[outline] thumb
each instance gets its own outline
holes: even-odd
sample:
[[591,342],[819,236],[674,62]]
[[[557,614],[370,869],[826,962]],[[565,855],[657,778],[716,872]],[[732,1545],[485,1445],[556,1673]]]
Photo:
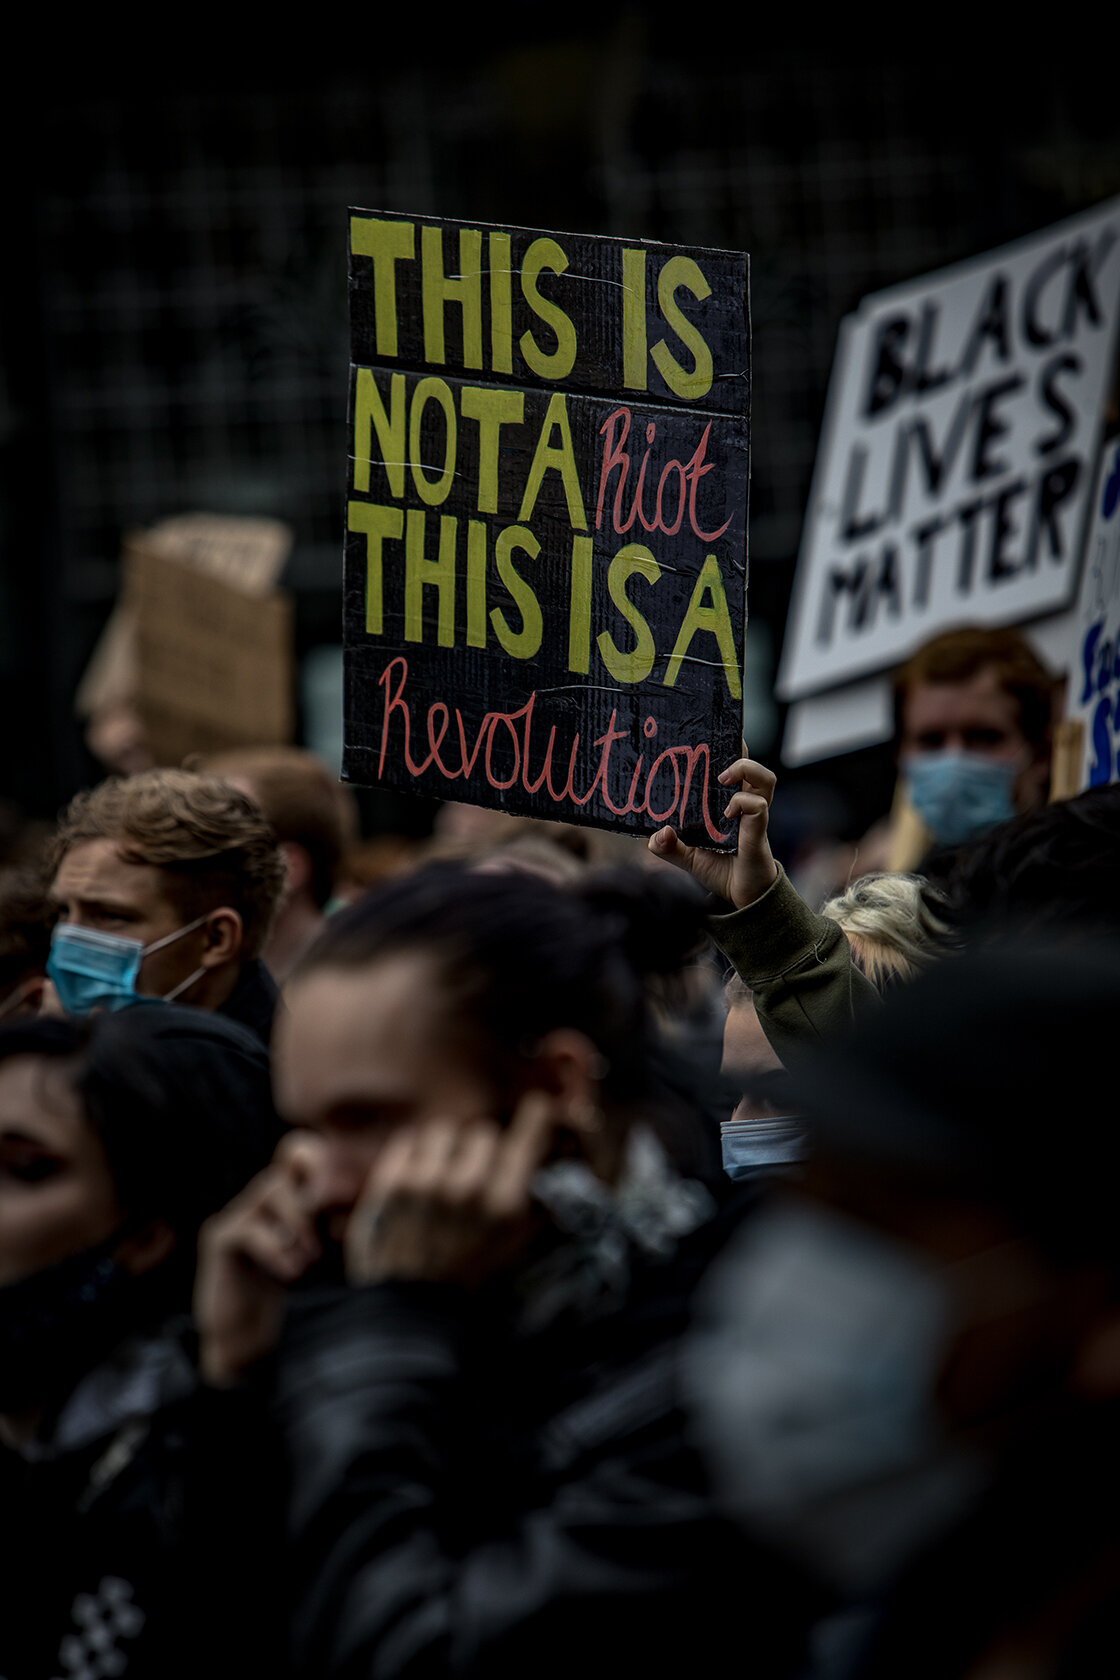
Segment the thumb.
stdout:
[[659,830],[651,836],[648,842],[648,849],[653,855],[690,873],[692,872],[694,848],[683,843],[672,828],[667,826]]

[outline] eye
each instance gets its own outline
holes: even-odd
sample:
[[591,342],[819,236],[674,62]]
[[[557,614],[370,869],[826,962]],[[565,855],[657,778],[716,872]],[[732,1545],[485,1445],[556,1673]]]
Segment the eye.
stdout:
[[340,1131],[353,1132],[379,1131],[386,1132],[406,1122],[413,1117],[414,1111],[412,1104],[402,1102],[358,1103],[340,1105],[332,1109],[329,1118],[329,1126]]
[[63,1168],[63,1162],[55,1156],[35,1154],[13,1157],[4,1162],[0,1169],[6,1176],[23,1184],[33,1185],[41,1183],[59,1174]]
[[965,741],[970,748],[978,749],[999,747],[1004,744],[1007,738],[1003,730],[993,727],[975,727],[965,732]]

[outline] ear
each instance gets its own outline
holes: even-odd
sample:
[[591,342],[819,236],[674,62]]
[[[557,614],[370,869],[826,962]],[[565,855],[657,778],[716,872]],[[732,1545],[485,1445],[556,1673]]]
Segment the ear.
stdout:
[[115,1251],[113,1257],[124,1270],[134,1277],[139,1277],[165,1261],[176,1246],[176,1236],[170,1225],[163,1219],[158,1217],[149,1221],[137,1232],[124,1239]]
[[574,1029],[562,1028],[549,1032],[537,1044],[533,1060],[532,1083],[557,1098],[558,1115],[571,1130],[588,1133],[600,1131],[602,1124],[600,1081],[605,1070],[602,1055],[586,1035]]
[[45,975],[39,975],[16,984],[0,1006],[0,1016],[7,1019],[23,1019],[47,1012],[44,1007],[45,994],[50,984]]
[[220,967],[239,958],[243,942],[243,925],[239,912],[229,907],[221,907],[212,913],[204,929],[206,942],[201,958],[201,966],[207,970]]

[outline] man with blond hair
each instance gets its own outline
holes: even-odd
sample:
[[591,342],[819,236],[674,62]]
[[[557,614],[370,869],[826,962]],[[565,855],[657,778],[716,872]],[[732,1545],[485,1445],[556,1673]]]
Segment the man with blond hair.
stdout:
[[283,862],[272,830],[256,805],[241,791],[216,776],[174,769],[161,769],[109,780],[75,798],[63,816],[53,845],[51,897],[58,913],[47,970],[67,1014],[125,1007],[139,999],[173,1001],[226,1015],[267,1042],[278,993],[260,955],[284,881]]

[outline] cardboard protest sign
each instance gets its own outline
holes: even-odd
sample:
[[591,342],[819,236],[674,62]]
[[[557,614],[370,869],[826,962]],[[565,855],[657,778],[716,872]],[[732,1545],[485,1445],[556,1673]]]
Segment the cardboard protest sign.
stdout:
[[346,668],[344,778],[526,814],[643,834],[668,821],[710,846],[730,843],[715,773],[739,752],[745,618],[750,385],[747,257],[726,252],[355,211],[351,213],[350,459],[344,629]]
[[[125,538],[125,556],[141,548],[145,553],[197,569],[227,583],[244,594],[262,596],[273,592],[293,543],[292,529],[279,520],[198,512],[172,516]],[[109,616],[75,694],[75,712],[86,718],[111,704],[135,702],[138,680],[134,615],[122,599]]]
[[266,595],[274,589],[293,545],[293,531],[284,522],[269,518],[220,515],[198,512],[168,517],[144,532],[142,540],[148,551],[185,565],[191,565],[249,595]]
[[74,696],[74,709],[77,717],[88,718],[111,706],[134,703],[138,681],[134,623],[132,615],[121,601],[112,611],[95,646]]
[[1077,609],[1076,652],[1070,675],[1067,702],[1067,720],[1079,722],[1080,763],[1076,786],[1071,792],[1120,780],[1120,439],[1112,439],[1102,451],[1087,542],[1085,571]]
[[292,687],[292,600],[285,593],[254,594],[209,574],[209,570],[168,558],[142,534],[126,539],[124,610],[135,629],[136,702],[156,763],[179,764],[188,753],[217,751],[236,746],[290,742],[294,726]]
[[1068,605],[1075,593],[1120,300],[1120,200],[1115,200],[1012,245],[868,299],[842,326],[804,534],[779,690],[793,700],[887,668],[944,629],[963,623],[1015,625]]

